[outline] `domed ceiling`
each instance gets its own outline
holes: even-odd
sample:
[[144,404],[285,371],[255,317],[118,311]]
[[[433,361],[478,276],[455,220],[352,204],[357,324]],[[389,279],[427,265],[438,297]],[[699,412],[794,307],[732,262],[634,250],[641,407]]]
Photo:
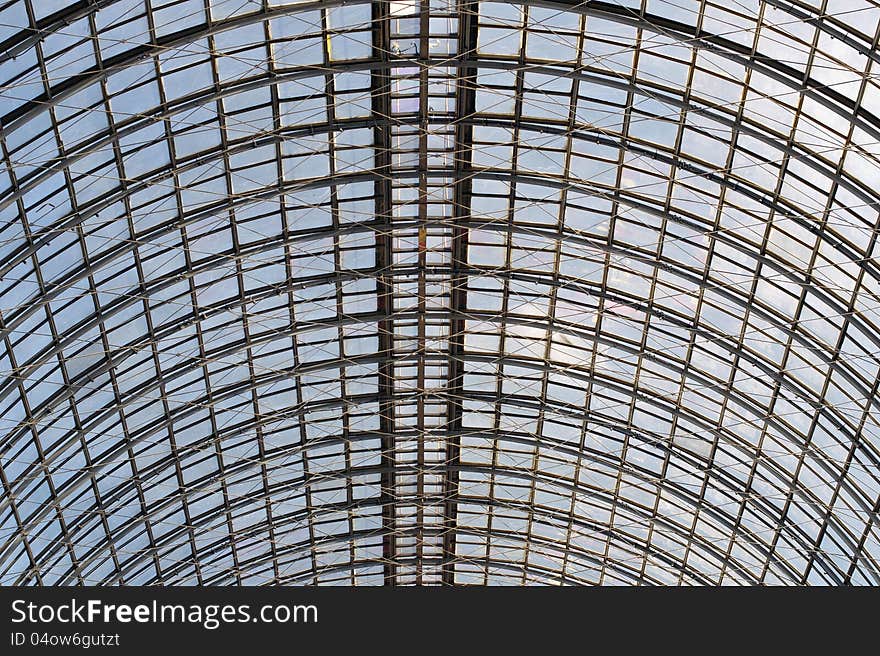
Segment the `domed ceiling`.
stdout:
[[877,236],[880,195],[880,6],[869,0],[632,0],[579,2],[164,0],[14,0],[0,3],[0,576],[2,584],[579,585],[880,585],[880,247]]

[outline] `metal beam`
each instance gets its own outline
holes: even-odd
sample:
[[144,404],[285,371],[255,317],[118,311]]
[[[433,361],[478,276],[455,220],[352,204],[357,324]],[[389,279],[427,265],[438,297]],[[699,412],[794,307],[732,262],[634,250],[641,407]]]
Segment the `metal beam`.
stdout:
[[[451,289],[451,302],[452,315],[450,320],[449,341],[447,424],[450,434],[447,438],[446,461],[449,466],[446,473],[444,491],[444,525],[441,580],[443,585],[454,585],[455,577],[454,564],[456,549],[458,478],[458,470],[456,466],[459,462],[462,407],[464,333],[465,321],[463,317],[467,307],[467,275],[464,271],[468,255],[468,228],[461,221],[470,217],[472,186],[472,141],[473,127],[468,119],[475,113],[476,65],[458,67],[455,116],[454,163],[456,179],[454,184]],[[461,1],[459,5],[459,34],[457,59],[471,61],[477,46],[478,22],[478,1]]]
[[381,479],[383,553],[385,585],[396,584],[395,545],[395,515],[394,398],[395,387],[393,361],[393,287],[391,273],[393,262],[393,246],[391,234],[392,219],[391,152],[391,80],[388,56],[390,49],[390,4],[386,1],[379,1],[372,4],[372,23],[373,57],[384,64],[372,71],[371,98],[374,123],[374,134],[376,174],[374,178],[375,198],[375,212],[378,222],[375,232],[377,273],[376,278],[378,311],[383,317],[378,323],[378,347],[381,358],[378,375],[380,425],[383,472]]

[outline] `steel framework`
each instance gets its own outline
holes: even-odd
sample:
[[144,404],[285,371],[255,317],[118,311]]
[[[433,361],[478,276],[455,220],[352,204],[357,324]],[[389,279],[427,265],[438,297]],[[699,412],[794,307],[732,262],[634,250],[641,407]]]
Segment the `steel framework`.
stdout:
[[327,1],[213,0],[0,0],[0,584],[331,584],[386,585],[549,584],[718,585],[880,585],[880,48],[880,6],[873,0],[663,0],[487,2],[475,0]]

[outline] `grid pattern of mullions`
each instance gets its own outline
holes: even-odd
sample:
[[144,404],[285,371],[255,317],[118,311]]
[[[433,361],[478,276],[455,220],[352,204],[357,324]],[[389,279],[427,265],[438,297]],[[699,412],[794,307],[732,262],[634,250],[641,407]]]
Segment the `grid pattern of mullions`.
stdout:
[[508,3],[443,0],[360,1],[120,0],[75,3],[11,0],[0,12],[0,583],[56,584],[867,584],[880,584],[880,271],[878,267],[880,100],[877,2],[753,0],[732,5],[710,0]]

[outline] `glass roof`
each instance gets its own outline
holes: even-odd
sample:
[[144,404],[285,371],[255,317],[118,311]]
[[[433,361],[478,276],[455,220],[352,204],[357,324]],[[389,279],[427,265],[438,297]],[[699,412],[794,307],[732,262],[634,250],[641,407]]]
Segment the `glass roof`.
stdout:
[[282,2],[259,0],[7,0],[0,2],[0,578],[2,584],[607,584],[880,584],[880,216],[880,4],[872,0],[662,0],[491,2],[442,0]]

